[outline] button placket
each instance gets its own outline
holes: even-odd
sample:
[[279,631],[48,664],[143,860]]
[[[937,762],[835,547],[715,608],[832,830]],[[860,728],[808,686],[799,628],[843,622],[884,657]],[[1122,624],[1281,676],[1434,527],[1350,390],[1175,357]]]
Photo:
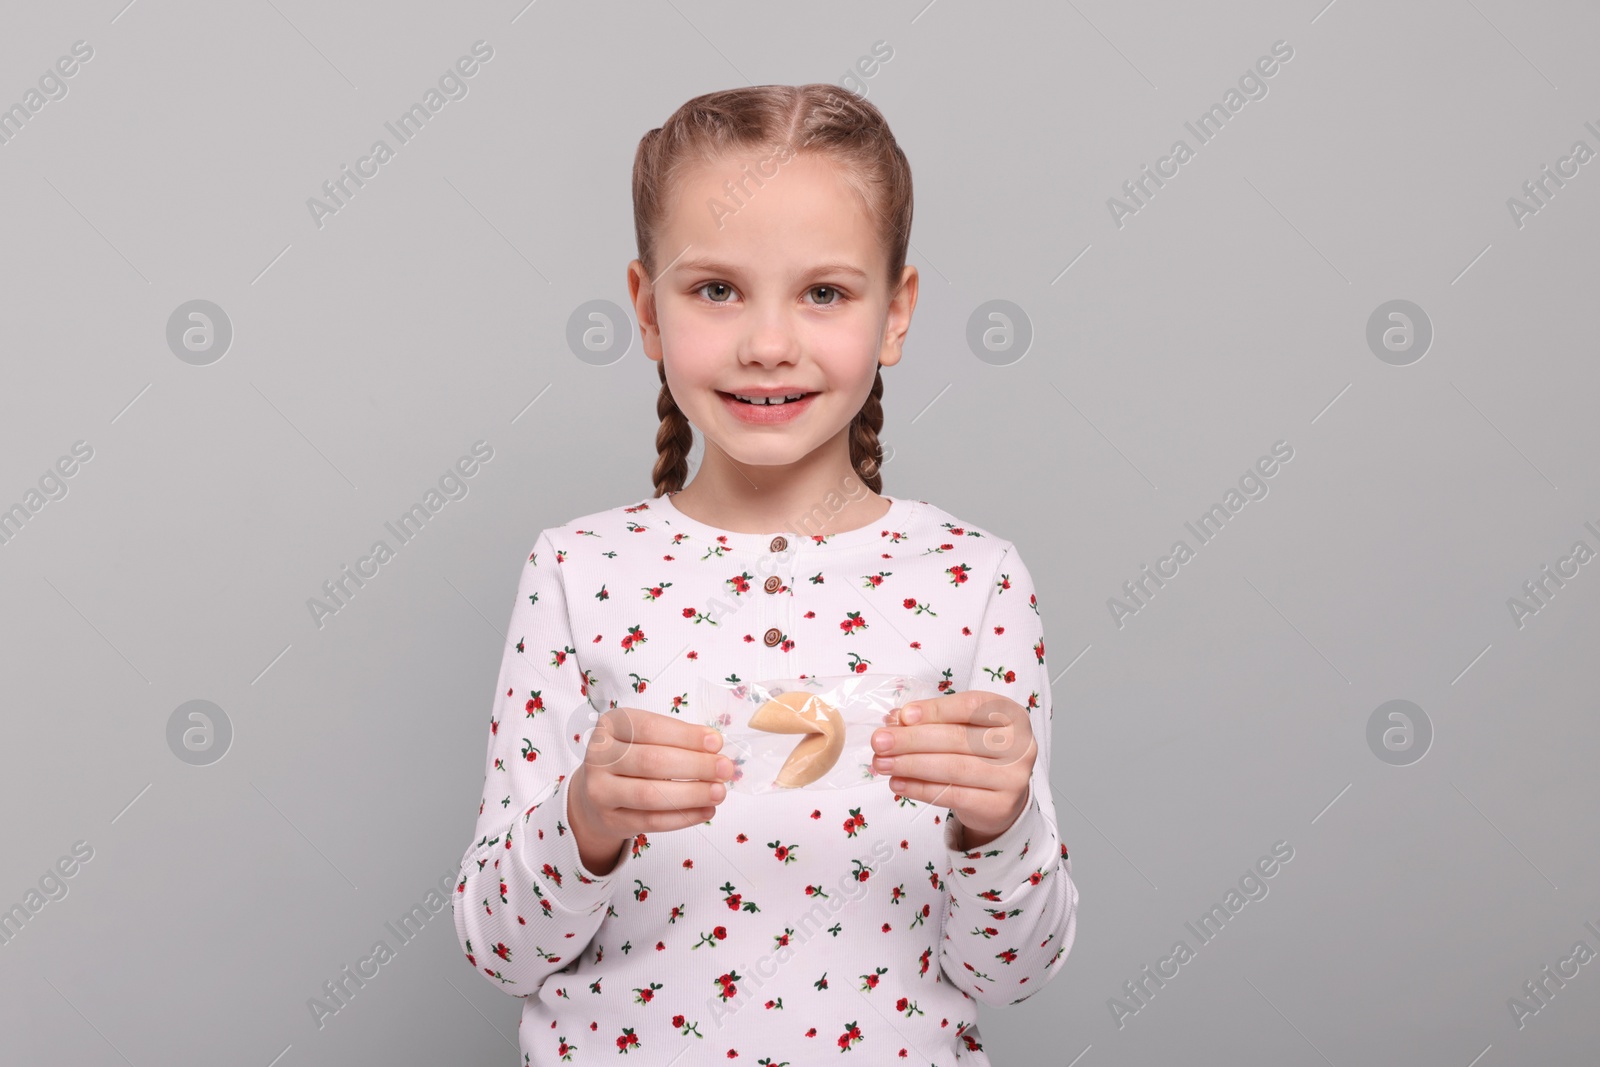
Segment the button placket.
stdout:
[[[785,561],[781,569],[787,589],[776,597],[782,609],[782,613],[784,632],[791,641],[795,641],[796,614],[795,599],[793,595],[796,560],[800,546],[799,542],[790,542],[785,540],[786,553]],[[797,653],[793,650],[783,654],[786,675],[793,676],[798,670],[793,663]]]
[[762,678],[788,677],[792,675],[791,653],[782,650],[784,639],[793,640],[793,598],[784,592],[792,592],[794,553],[788,538],[778,534],[767,543],[767,565],[761,569],[769,572],[761,584],[759,617],[763,625],[754,635],[761,644],[758,659],[762,666]]

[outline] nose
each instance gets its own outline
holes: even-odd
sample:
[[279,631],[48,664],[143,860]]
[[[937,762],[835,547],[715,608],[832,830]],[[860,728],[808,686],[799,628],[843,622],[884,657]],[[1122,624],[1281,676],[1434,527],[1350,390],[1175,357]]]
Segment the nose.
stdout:
[[775,301],[752,302],[744,318],[746,328],[740,343],[740,362],[765,366],[774,366],[795,361],[798,351],[798,338],[793,321],[787,309]]

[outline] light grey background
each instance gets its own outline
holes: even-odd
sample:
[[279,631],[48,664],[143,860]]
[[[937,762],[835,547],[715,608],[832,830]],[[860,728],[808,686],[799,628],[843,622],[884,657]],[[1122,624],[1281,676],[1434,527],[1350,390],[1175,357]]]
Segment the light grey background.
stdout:
[[[886,112],[917,179],[912,259],[924,283],[903,362],[886,373],[887,493],[926,499],[1017,542],[1039,584],[1054,688],[1054,788],[1082,899],[1077,942],[1059,978],[1027,1004],[979,1016],[995,1064],[1557,1064],[1594,1052],[1600,963],[1588,963],[1519,1028],[1507,1003],[1581,941],[1600,951],[1596,687],[1600,563],[1589,563],[1519,628],[1506,602],[1600,523],[1595,322],[1600,161],[1590,162],[1519,228],[1506,202],[1580,140],[1600,150],[1599,12],[1582,2],[1031,3],[368,3],[111,1],[9,5],[0,39],[0,105],[16,102],[79,39],[95,54],[1,151],[0,507],[18,503],[78,440],[94,454],[0,551],[4,687],[2,908],[19,902],[78,840],[95,854],[0,952],[0,1024],[8,1063],[157,1064],[513,1063],[519,1007],[464,962],[446,910],[319,1030],[306,1002],[454,868],[472,837],[493,687],[517,573],[539,529],[649,494],[658,376],[639,348],[597,367],[567,347],[568,316],[591,299],[626,305],[625,265],[635,253],[628,182],[637,139],[693,94],[748,83],[836,82],[882,40],[893,57],[853,83]],[[495,53],[449,104],[320,229],[305,204],[481,38]],[[480,439],[494,457],[337,615],[315,625],[306,604]],[[1120,628],[1106,605],[1281,439],[1295,454],[1224,530]],[[1280,39],[1295,55],[1122,227],[1106,206]],[[1120,1028],[1107,1002],[1160,957],[1279,840],[1295,858]],[[1367,347],[1368,316],[1394,298],[1416,302],[1435,330],[1424,358],[1394,367]],[[235,333],[223,359],[196,367],[168,348],[168,317],[195,298],[221,306]],[[1394,767],[1368,747],[1368,718],[1396,698],[1423,708],[1435,735],[1422,761]],[[224,759],[194,767],[168,748],[168,718],[197,698],[222,707],[234,731]],[[1027,354],[996,366],[967,347],[968,319],[987,300],[1013,301],[1034,331]]]

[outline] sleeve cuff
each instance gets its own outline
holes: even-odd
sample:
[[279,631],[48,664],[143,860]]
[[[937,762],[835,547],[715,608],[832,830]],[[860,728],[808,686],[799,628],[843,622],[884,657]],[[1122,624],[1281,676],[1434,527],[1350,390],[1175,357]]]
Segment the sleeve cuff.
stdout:
[[572,779],[568,776],[559,781],[552,795],[530,809],[513,828],[515,836],[510,846],[521,868],[531,876],[539,896],[561,910],[573,914],[593,914],[610,904],[617,878],[631,860],[632,848],[624,849],[618,863],[607,876],[596,875],[583,866],[567,809],[568,785]]
[[990,842],[966,852],[957,847],[963,827],[954,812],[947,818],[944,829],[947,858],[954,875],[952,881],[956,890],[966,895],[1002,904],[1047,876],[1060,855],[1057,830],[1040,810],[1031,780],[1027,802],[1014,823]]

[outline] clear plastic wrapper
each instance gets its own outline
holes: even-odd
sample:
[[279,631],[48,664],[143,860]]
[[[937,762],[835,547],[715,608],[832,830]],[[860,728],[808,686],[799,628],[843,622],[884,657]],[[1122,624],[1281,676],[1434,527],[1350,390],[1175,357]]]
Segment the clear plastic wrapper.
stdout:
[[734,683],[699,678],[701,721],[723,735],[721,752],[736,764],[731,789],[753,795],[797,789],[847,789],[884,777],[873,770],[872,733],[891,721],[891,713],[910,702],[941,695],[936,683],[915,676],[881,673],[859,673]]

